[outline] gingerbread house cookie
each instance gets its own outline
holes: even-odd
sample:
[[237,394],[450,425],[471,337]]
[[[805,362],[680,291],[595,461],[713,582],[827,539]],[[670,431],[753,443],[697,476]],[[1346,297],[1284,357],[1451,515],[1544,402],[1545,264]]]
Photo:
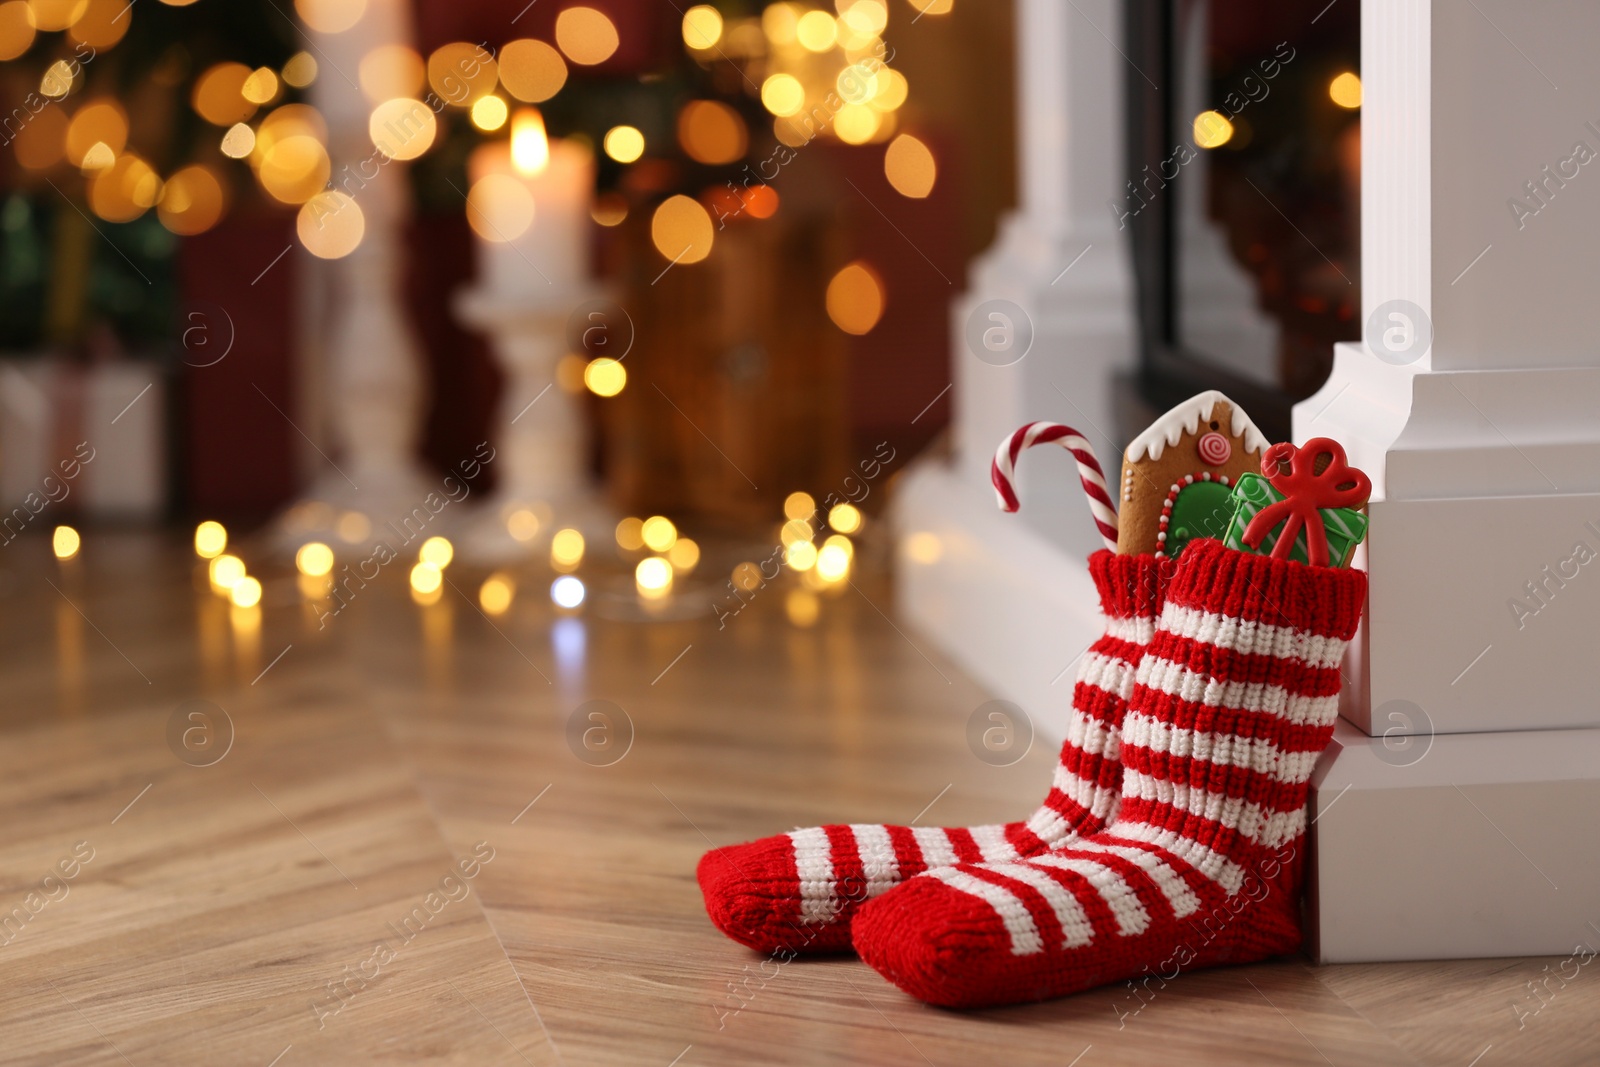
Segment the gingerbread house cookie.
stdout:
[[1122,464],[1117,552],[1127,554],[1151,554],[1175,559],[1186,543],[1196,537],[1222,538],[1233,513],[1231,490],[1242,473],[1257,472],[1268,441],[1241,409],[1220,392],[1212,390],[1198,395],[1168,411],[1128,446]]

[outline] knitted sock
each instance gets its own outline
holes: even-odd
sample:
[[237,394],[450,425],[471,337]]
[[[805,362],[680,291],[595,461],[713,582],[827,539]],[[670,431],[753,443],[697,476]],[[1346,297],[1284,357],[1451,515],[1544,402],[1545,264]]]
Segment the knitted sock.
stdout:
[[933,1004],[961,1007],[1047,999],[1115,981],[1166,983],[1182,971],[1224,963],[1244,963],[1295,950],[1300,943],[1299,896],[1309,775],[1332,734],[1343,652],[1356,627],[1365,597],[1366,574],[1241,553],[1206,539],[1189,543],[1176,565],[1157,630],[1141,662],[1122,729],[1123,786],[1120,804],[1108,828],[1027,860],[960,864],[911,879],[861,909],[854,921],[854,945],[864,960],[906,992]]
[[1153,632],[1168,564],[1150,555],[1118,555],[1102,550],[1089,561],[1106,620],[1106,631],[1083,655],[1073,691],[1070,722],[1048,797],[1027,821],[965,828],[912,827],[869,824],[816,826],[706,853],[697,871],[710,919],[729,937],[759,951],[820,952],[849,948],[851,919],[861,903],[926,870],[961,862],[1008,861],[1045,852],[1077,834],[1099,830],[1110,817],[1120,797],[1119,730],[1136,667]]

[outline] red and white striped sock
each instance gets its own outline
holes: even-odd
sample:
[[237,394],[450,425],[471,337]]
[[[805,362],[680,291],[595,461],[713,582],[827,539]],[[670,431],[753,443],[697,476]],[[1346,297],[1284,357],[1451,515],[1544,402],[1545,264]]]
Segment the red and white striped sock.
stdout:
[[1309,776],[1333,731],[1343,652],[1361,616],[1366,574],[1245,554],[1206,540],[1190,543],[1177,563],[1156,633],[1140,665],[1122,729],[1122,800],[1108,828],[1043,855],[1007,862],[965,863],[915,877],[863,907],[854,921],[854,944],[862,958],[901,989],[930,1003],[961,1008],[1050,998],[1121,980],[1166,984],[1179,972],[1224,963],[1248,962],[1295,950],[1300,943],[1299,901]]
[[1073,692],[1069,727],[1048,797],[1026,821],[965,828],[916,827],[868,824],[815,826],[706,853],[697,871],[710,919],[729,937],[759,951],[820,952],[849,948],[851,921],[860,905],[923,871],[963,862],[1008,861],[1045,852],[1078,834],[1096,832],[1111,818],[1120,795],[1119,731],[1136,667],[1153,633],[1165,579],[1172,566],[1149,555],[1132,556],[1100,551],[1091,556],[1090,567],[1106,620],[1105,633],[1083,654]]

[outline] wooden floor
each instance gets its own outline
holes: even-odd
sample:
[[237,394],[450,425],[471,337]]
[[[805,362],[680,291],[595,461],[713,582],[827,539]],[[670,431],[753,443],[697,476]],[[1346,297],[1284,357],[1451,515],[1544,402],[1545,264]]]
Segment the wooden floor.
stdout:
[[[692,870],[706,848],[822,821],[993,822],[1031,809],[1048,781],[1053,753],[1042,743],[1013,768],[991,768],[966,750],[964,720],[987,696],[888,610],[887,587],[873,580],[826,603],[814,627],[789,622],[781,586],[765,589],[722,629],[710,615],[647,623],[598,576],[585,615],[557,619],[542,595],[527,595],[492,623],[471,598],[483,574],[453,566],[442,602],[417,607],[395,576],[370,586],[323,629],[288,574],[245,552],[268,586],[262,611],[240,615],[194,585],[191,561],[174,539],[90,533],[81,559],[61,568],[37,541],[0,548],[0,806],[7,831],[0,840],[0,1062],[26,1064],[649,1064],[1055,1064],[1578,1064],[1600,1060],[1600,969],[1542,959],[1329,967],[1294,961],[1186,975],[1141,1001],[1124,985],[1039,1005],[964,1014],[932,1009],[907,998],[853,958],[773,964],[722,938],[705,918]],[[570,742],[569,716],[591,699],[611,702],[577,727],[611,730],[611,755],[579,761]]]

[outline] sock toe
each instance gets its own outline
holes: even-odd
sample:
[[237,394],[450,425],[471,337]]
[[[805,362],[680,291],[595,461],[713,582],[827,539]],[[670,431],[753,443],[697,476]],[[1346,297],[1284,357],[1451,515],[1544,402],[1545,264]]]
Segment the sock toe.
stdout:
[[969,1007],[985,1002],[983,992],[995,968],[985,963],[997,943],[1009,943],[1010,935],[990,907],[928,875],[914,878],[860,907],[852,924],[853,944],[863,961],[903,991],[930,1004],[947,1007]]
[[800,893],[794,860],[794,846],[788,835],[778,835],[747,843],[714,849],[703,856],[696,871],[709,918],[728,937],[755,950],[771,953],[785,950],[798,954],[838,951],[850,947],[849,921],[802,923]]

